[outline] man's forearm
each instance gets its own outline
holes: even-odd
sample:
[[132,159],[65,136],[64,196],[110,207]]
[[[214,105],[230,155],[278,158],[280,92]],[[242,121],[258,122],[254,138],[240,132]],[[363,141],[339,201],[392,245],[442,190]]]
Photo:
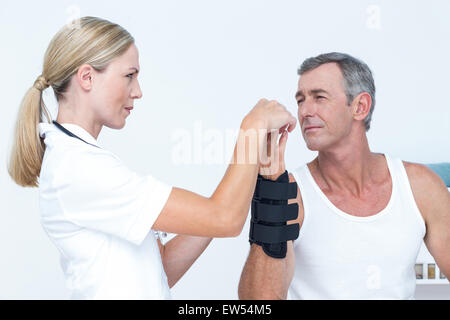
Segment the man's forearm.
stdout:
[[271,258],[265,254],[261,246],[252,243],[249,255],[241,275],[238,292],[240,299],[286,299],[288,288],[292,279],[294,271],[294,257],[292,245],[292,241],[288,241],[288,245],[286,258],[282,259]]

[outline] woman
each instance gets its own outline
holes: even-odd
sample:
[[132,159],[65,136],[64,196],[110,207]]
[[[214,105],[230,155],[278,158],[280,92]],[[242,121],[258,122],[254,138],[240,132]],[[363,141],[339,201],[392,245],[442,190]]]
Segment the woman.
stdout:
[[[132,36],[119,25],[94,17],[83,17],[73,27],[65,26],[52,39],[45,54],[43,71],[23,99],[17,120],[15,137],[9,165],[9,173],[16,183],[22,186],[39,187],[41,221],[44,229],[61,254],[61,264],[73,299],[159,299],[170,298],[169,288],[176,283],[208,245],[212,237],[236,237],[241,231],[246,219],[260,163],[259,157],[253,157],[266,145],[267,131],[276,129],[292,131],[297,120],[279,103],[262,99],[242,120],[239,142],[250,132],[257,136],[253,146],[246,144],[244,148],[235,147],[233,159],[242,159],[236,163],[232,161],[212,197],[206,197],[178,188],[169,186],[149,176],[140,176],[125,167],[114,154],[97,146],[97,138],[103,126],[118,129],[123,128],[133,106],[134,100],[143,97],[137,78],[139,70],[138,52]],[[58,104],[58,118],[53,123],[42,99],[42,90],[52,85]],[[163,246],[154,236],[150,229],[180,234]]]

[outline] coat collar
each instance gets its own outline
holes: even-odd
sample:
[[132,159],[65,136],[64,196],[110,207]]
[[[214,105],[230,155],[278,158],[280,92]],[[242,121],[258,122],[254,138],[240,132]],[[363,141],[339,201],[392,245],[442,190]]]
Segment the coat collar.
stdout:
[[[88,132],[85,129],[78,125],[71,123],[61,123],[62,126],[69,131],[85,141],[98,147],[100,147],[98,144],[97,140]],[[40,135],[43,139],[44,138],[46,133],[52,131],[58,131],[62,133],[60,129],[59,129],[52,123],[40,123],[39,126]]]

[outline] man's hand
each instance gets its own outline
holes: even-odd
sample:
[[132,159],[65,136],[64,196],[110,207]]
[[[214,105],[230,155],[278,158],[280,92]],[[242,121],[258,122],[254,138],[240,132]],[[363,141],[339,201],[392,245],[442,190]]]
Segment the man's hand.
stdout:
[[[277,130],[272,130],[268,133],[267,138],[267,149],[263,150],[259,172],[264,178],[272,180],[276,180],[280,175],[284,173],[286,169],[285,166],[284,154],[288,137],[287,125]],[[277,144],[277,140],[280,135],[280,137]]]

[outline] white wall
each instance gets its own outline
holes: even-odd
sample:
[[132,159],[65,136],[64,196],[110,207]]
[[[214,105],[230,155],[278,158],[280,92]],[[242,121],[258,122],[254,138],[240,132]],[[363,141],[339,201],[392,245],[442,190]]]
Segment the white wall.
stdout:
[[[6,162],[15,118],[20,100],[41,72],[44,52],[51,38],[71,18],[78,14],[98,16],[120,24],[134,36],[140,53],[142,99],[137,102],[125,128],[120,131],[104,129],[98,140],[104,147],[114,152],[133,169],[144,174],[151,174],[168,183],[206,195],[213,193],[226,168],[231,143],[223,142],[224,160],[219,164],[199,163],[176,165],[171,157],[174,145],[173,132],[184,128],[193,134],[201,126],[203,132],[216,129],[224,135],[225,129],[237,129],[242,118],[261,97],[280,100],[296,115],[295,93],[297,82],[296,69],[305,58],[329,51],[347,52],[364,60],[373,70],[377,88],[377,102],[368,136],[372,150],[387,153],[409,161],[428,162],[450,161],[449,135],[450,123],[450,103],[448,93],[450,66],[449,21],[450,1],[423,1],[352,0],[342,1],[193,1],[43,1],[0,1],[2,76],[0,80],[3,119],[0,131],[0,185],[0,299],[66,299],[67,295],[56,251],[40,226],[37,189],[21,189],[11,181],[6,170]],[[236,299],[239,276],[249,250],[247,223],[243,233],[235,239],[216,239],[182,280],[173,289],[173,298],[206,299]],[[286,158],[288,169],[293,169],[313,158],[315,154],[306,149],[298,128],[289,137]],[[418,298],[450,298],[449,285],[417,288]],[[45,100],[56,114],[52,92],[49,88],[45,94]],[[211,145],[204,140],[201,151]]]

